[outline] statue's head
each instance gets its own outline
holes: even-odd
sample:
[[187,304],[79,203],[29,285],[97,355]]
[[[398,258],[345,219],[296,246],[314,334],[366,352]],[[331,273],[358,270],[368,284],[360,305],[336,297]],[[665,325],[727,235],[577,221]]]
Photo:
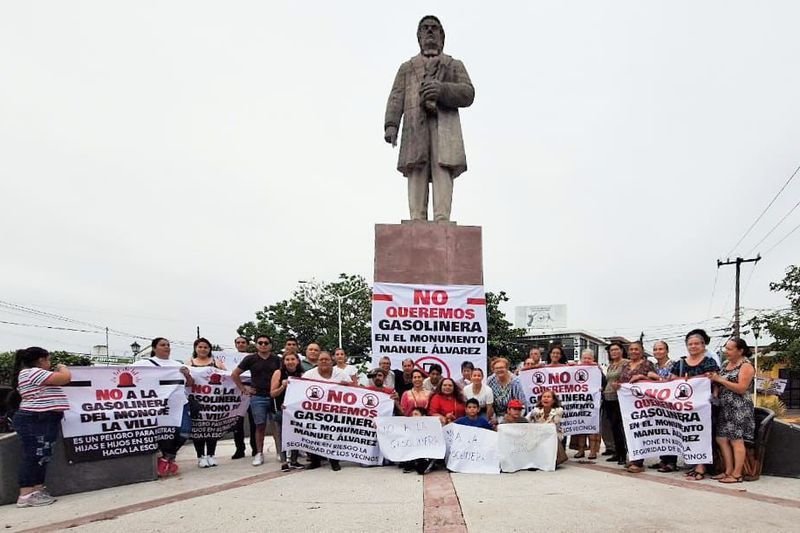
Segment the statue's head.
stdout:
[[441,53],[443,49],[445,37],[445,33],[441,24],[438,18],[432,15],[427,15],[421,19],[418,25],[417,37],[421,52],[425,55],[437,55]]

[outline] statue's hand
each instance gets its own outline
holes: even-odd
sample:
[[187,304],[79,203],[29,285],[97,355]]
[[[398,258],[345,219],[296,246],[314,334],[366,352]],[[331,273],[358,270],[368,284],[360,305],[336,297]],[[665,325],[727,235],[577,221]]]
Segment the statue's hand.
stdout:
[[442,85],[440,81],[436,80],[424,80],[421,85],[421,95],[424,100],[428,100],[437,101],[440,93]]
[[397,140],[398,128],[395,126],[386,126],[384,138],[386,142],[391,144],[393,147],[397,145]]

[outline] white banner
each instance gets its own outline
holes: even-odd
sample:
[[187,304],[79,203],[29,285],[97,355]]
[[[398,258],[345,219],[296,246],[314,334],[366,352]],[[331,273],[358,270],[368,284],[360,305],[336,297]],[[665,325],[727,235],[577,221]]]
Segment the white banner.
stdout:
[[[239,352],[235,350],[226,349],[224,350],[212,353],[212,357],[216,360],[222,363],[229,372],[232,372],[246,356],[250,355],[250,353],[244,352]],[[250,383],[250,371],[241,372],[240,377],[243,383]]]
[[635,460],[664,455],[681,455],[687,464],[712,464],[711,399],[711,388],[709,378],[695,377],[687,380],[679,379],[666,382],[644,381],[622,384],[618,394],[629,455],[631,460]]
[[249,396],[243,396],[233,381],[230,372],[211,367],[188,367],[194,380],[194,385],[187,388],[187,396],[197,401],[199,406],[199,412],[193,413],[191,433],[191,439],[220,439],[236,424],[238,417],[245,416],[250,400]]
[[444,427],[444,433],[447,444],[447,467],[450,471],[462,473],[485,474],[500,474],[500,460],[498,454],[498,434],[491,430],[452,423]]
[[554,424],[512,423],[498,425],[498,449],[500,460],[500,465],[503,472],[514,472],[525,469],[534,468],[544,471],[555,471],[558,448],[558,436]]
[[298,449],[328,458],[370,465],[380,465],[382,461],[374,421],[375,417],[392,415],[394,402],[388,394],[352,386],[299,378],[290,378],[285,397],[282,427],[282,445],[284,450]]
[[432,364],[441,364],[444,377],[460,377],[460,364],[467,360],[486,372],[487,347],[487,327],[485,294],[482,286],[461,285],[445,286],[375,283],[373,287],[372,320],[372,362],[375,367],[383,355],[392,358],[392,368],[400,368],[403,359],[412,358],[416,366],[427,373]]
[[184,390],[185,380],[178,367],[71,367],[72,382],[63,388],[71,407],[64,414],[62,425],[66,457],[71,462],[87,461],[156,452],[158,441],[173,436],[182,419],[183,407],[187,400]]
[[519,375],[525,395],[530,406],[535,406],[542,392],[549,389],[556,394],[564,410],[561,427],[564,434],[595,434],[600,432],[600,424],[599,415],[601,400],[602,373],[598,365],[558,365],[560,366],[544,367],[522,371]]
[[443,459],[446,451],[445,441],[439,417],[392,417],[377,417],[375,421],[379,446],[384,457],[393,462],[405,462],[420,458],[437,459]]

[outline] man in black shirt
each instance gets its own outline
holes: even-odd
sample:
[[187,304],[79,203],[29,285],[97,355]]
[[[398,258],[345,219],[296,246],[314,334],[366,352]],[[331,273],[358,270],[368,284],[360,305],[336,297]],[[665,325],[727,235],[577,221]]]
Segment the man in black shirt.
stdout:
[[[232,372],[232,378],[239,390],[251,397],[250,406],[256,426],[256,437],[257,451],[252,463],[255,467],[264,463],[263,446],[267,422],[272,423],[273,437],[277,439],[274,405],[270,396],[270,386],[273,373],[281,367],[281,359],[271,353],[272,348],[270,336],[260,334],[256,339],[256,345],[257,353],[246,356]],[[249,386],[242,383],[240,376],[244,371],[250,371],[251,377],[251,382]]]

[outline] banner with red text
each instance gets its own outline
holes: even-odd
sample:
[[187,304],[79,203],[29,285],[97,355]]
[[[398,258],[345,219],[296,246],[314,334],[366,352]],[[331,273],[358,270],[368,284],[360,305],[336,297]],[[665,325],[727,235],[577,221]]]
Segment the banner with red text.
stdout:
[[564,410],[561,427],[564,434],[594,434],[600,432],[600,422],[599,417],[601,397],[602,373],[598,365],[557,365],[521,371],[519,375],[528,403],[531,407],[535,406],[542,392],[549,389],[556,394]]
[[372,318],[372,362],[375,367],[382,356],[391,357],[393,368],[400,368],[402,360],[409,358],[415,360],[415,366],[427,373],[431,365],[438,364],[442,367],[444,376],[459,378],[461,362],[469,361],[486,372],[487,348],[487,324],[485,294],[483,286],[461,285],[442,286],[383,283],[376,282],[373,287]]
[[184,389],[185,381],[178,367],[71,367],[72,382],[63,388],[71,407],[63,413],[62,430],[67,460],[71,462],[88,461],[141,454],[154,453],[158,448],[158,441],[173,436],[182,419],[183,407],[187,400]]
[[251,397],[242,394],[233,381],[230,372],[211,367],[189,367],[194,383],[191,387],[187,387],[187,393],[188,397],[196,400],[199,408],[192,416],[191,439],[220,439],[233,428],[239,417],[245,416]]
[[284,401],[282,428],[282,445],[284,450],[301,450],[328,458],[370,465],[380,465],[382,461],[374,418],[392,416],[395,403],[388,394],[358,387],[300,378],[290,378]]
[[664,455],[681,455],[687,464],[709,464],[713,462],[712,451],[711,410],[711,388],[709,379],[704,377],[678,379],[666,382],[642,381],[622,384],[618,392],[619,401],[630,459],[635,460]]

